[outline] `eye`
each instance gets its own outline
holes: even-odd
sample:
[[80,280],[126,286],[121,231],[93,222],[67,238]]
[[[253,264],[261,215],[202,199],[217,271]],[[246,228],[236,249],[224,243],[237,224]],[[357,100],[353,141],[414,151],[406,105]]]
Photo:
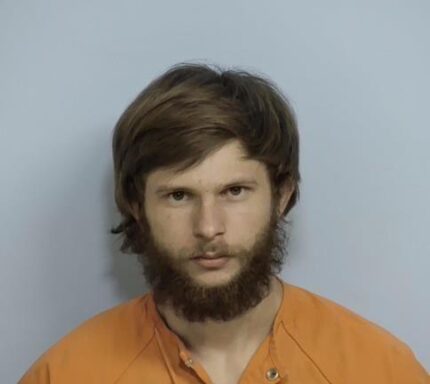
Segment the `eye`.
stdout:
[[233,186],[228,189],[229,194],[232,196],[236,197],[240,197],[244,195],[247,190],[248,192],[249,188],[242,186]]
[[186,192],[182,191],[175,191],[166,195],[167,199],[173,200],[175,202],[180,202],[184,200],[186,195]]

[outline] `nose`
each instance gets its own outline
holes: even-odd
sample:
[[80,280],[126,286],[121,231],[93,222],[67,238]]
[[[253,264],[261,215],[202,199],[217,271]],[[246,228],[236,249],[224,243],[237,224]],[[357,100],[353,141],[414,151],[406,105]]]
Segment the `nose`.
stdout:
[[207,240],[211,240],[217,236],[222,235],[225,231],[223,215],[222,208],[218,205],[216,201],[207,199],[209,200],[203,201],[203,199],[197,207],[196,205],[194,216],[194,236]]

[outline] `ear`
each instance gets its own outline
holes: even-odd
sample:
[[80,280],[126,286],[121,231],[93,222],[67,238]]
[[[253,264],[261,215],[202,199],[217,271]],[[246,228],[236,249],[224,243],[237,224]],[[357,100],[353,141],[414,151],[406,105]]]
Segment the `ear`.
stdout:
[[278,211],[278,215],[279,217],[283,213],[287,206],[295,189],[294,184],[289,180],[288,180],[280,187],[279,196]]
[[131,213],[131,214],[136,221],[138,222],[140,218],[140,206],[138,202],[134,201],[130,203]]

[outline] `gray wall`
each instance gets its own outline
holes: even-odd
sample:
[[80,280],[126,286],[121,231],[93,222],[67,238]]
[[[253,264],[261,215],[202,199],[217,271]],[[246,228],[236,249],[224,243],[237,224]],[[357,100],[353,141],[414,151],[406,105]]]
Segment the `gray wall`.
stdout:
[[303,180],[301,202],[294,211],[289,260],[283,271],[283,278],[341,303],[382,326],[409,344],[426,367],[430,368],[429,329],[430,319],[429,290],[430,167],[429,140],[430,3],[426,1],[271,1],[171,1],[22,1],[3,0],[0,5],[0,218],[0,251],[2,265],[0,279],[0,375],[2,384],[15,382],[41,352],[79,323],[98,312],[141,293],[145,289],[135,258],[117,253],[118,243],[107,232],[119,220],[114,207],[110,141],[113,126],[123,109],[148,81],[178,61],[200,60],[261,71],[275,80],[289,97],[298,114],[302,139],[301,166]]

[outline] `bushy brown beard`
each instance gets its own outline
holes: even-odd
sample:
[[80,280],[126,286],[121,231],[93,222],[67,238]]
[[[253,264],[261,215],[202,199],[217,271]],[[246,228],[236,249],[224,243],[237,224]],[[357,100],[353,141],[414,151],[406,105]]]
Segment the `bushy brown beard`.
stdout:
[[241,270],[226,284],[214,286],[203,286],[194,281],[183,269],[177,267],[177,260],[155,242],[147,222],[141,223],[144,230],[143,239],[143,253],[139,255],[139,259],[143,266],[143,273],[153,292],[155,304],[160,305],[168,303],[173,309],[177,315],[191,322],[202,322],[206,320],[227,321],[238,317],[257,305],[269,294],[271,277],[280,272],[284,258],[284,253],[287,240],[284,227],[273,209],[272,214],[269,222],[259,234],[252,248],[247,250],[226,255],[239,258],[242,262]]

